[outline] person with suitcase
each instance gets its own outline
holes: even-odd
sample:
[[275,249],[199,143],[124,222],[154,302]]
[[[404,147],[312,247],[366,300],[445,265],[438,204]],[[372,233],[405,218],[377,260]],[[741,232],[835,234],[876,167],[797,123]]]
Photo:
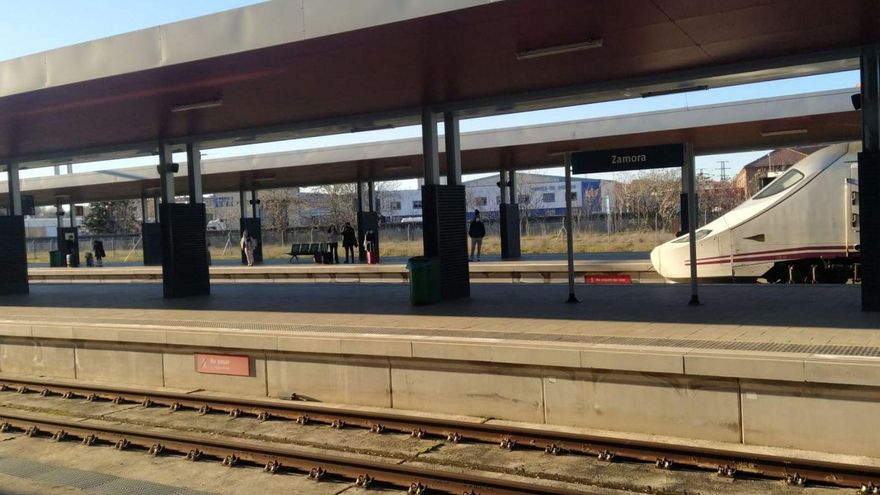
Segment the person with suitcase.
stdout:
[[371,229],[366,231],[364,238],[364,248],[367,254],[367,264],[379,264],[379,254],[377,248],[376,250],[377,244],[376,233]]
[[326,263],[333,264],[339,264],[338,249],[339,241],[341,236],[335,224],[334,224],[329,227],[327,237],[329,253],[329,261]]
[[256,248],[256,240],[251,236],[247,230],[242,231],[242,237],[240,242],[241,250],[245,253],[247,262],[247,266],[253,266],[254,262],[254,252]]

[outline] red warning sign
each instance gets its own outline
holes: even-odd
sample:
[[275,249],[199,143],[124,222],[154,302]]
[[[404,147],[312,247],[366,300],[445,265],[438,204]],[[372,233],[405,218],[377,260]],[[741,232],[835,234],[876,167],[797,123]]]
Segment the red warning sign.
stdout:
[[585,283],[590,284],[631,284],[632,280],[631,275],[625,274],[595,274],[591,275],[585,275]]
[[200,354],[200,353],[195,354],[196,366],[197,373],[216,374],[238,376],[250,376],[250,356],[232,355]]

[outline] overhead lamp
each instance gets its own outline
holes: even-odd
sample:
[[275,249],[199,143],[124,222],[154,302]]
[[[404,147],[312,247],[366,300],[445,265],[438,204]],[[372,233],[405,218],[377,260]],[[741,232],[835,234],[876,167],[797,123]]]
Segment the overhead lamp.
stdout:
[[763,137],[769,137],[791,135],[807,134],[807,129],[791,129],[789,130],[782,130],[762,132],[761,135]]
[[219,99],[214,99],[184,104],[171,105],[171,112],[177,113],[181,112],[218,107],[223,104],[223,100],[218,98]]
[[668,90],[652,91],[641,93],[641,97],[644,98],[677,94],[690,92],[707,90],[709,85],[699,85],[697,86],[691,86],[687,87],[670,89]]
[[581,42],[555,46],[521,51],[516,53],[516,60],[524,60],[573,52],[604,47],[604,41],[601,37]]

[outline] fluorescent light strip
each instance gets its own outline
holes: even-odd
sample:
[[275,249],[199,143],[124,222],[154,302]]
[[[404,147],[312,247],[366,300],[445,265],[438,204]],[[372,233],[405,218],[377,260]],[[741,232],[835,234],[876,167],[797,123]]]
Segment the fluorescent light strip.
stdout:
[[769,137],[791,135],[805,134],[808,132],[807,129],[793,129],[789,130],[783,130],[763,132],[761,134],[762,137]]
[[528,50],[521,51],[516,53],[517,60],[524,60],[567,53],[603,47],[604,41],[601,37],[583,42],[555,46],[551,47]]
[[177,113],[181,112],[185,112],[194,110],[212,108],[221,106],[223,103],[223,99],[216,99],[212,100],[197,102],[187,104],[173,105],[171,107],[171,112]]

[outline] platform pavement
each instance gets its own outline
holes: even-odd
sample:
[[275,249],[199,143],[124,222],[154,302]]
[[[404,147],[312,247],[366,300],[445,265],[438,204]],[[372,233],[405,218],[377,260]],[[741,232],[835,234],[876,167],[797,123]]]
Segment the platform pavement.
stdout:
[[[701,287],[702,307],[689,307],[687,285],[579,286],[580,304],[565,304],[566,287],[550,285],[474,285],[471,298],[425,307],[411,307],[404,285],[316,284],[307,286],[215,285],[212,296],[166,301],[156,285],[72,285],[33,285],[31,295],[0,298],[0,371],[144,385],[213,390],[236,394],[277,396],[293,392],[312,400],[479,416],[760,445],[875,456],[880,433],[866,426],[880,413],[880,314],[860,312],[858,286],[802,286],[712,285]],[[249,355],[253,369],[247,378],[196,374],[192,357],[197,351]]]

